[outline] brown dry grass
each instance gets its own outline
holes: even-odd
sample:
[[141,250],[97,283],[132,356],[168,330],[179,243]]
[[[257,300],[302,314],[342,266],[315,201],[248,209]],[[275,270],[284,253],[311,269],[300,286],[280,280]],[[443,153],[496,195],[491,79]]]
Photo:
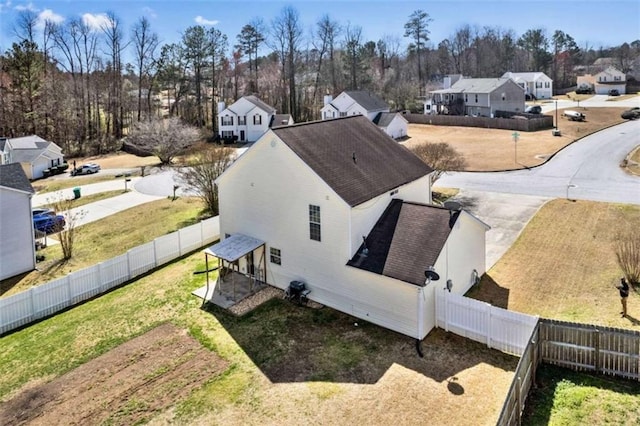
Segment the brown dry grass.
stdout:
[[552,135],[551,130],[543,130],[535,132],[519,132],[517,147],[517,161],[516,163],[514,144],[511,130],[413,124],[409,124],[408,129],[409,139],[402,143],[409,148],[415,145],[427,142],[432,143],[445,142],[451,145],[463,155],[467,163],[466,171],[492,171],[512,169],[520,169],[534,166],[544,163],[549,157],[574,141],[587,135],[607,127],[624,122],[620,115],[625,108],[581,108],[575,108],[587,115],[587,122],[575,122],[561,118],[563,110],[558,110],[558,127],[561,132],[562,136],[558,137]]
[[148,166],[159,165],[160,163],[156,156],[140,157],[129,153],[121,152],[107,154],[95,156],[72,158],[66,159],[68,163],[72,163],[75,160],[78,166],[84,163],[92,162],[100,165],[102,169],[119,168],[134,168],[142,166]]
[[638,327],[640,323],[640,293],[632,293],[629,299],[629,318],[620,318],[620,299],[615,288],[622,273],[617,264],[612,244],[620,224],[626,222],[640,226],[640,206],[611,204],[583,201],[554,200],[546,204],[531,221],[513,246],[486,275],[479,286],[470,292],[469,296],[512,310],[538,315],[549,318],[619,327]]

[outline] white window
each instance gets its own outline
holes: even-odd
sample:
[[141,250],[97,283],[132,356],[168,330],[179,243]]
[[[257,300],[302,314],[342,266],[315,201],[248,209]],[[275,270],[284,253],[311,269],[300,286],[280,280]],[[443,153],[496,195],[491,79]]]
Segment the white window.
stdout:
[[550,88],[550,82],[545,82],[544,85],[545,88]]
[[262,116],[258,114],[257,114],[253,116],[253,124],[256,125],[261,125],[262,123]]
[[542,88],[543,86],[542,87],[542,82],[536,82],[535,85],[536,88]]
[[475,94],[475,103],[478,103],[478,94]]
[[321,225],[320,206],[314,205],[309,205],[309,216],[310,236],[310,240],[321,241]]
[[222,131],[221,134],[222,138],[233,138],[234,134],[233,131]]
[[465,104],[466,103],[468,102],[468,94],[465,94],[464,97]]
[[238,125],[246,125],[246,116],[239,116],[238,119]]
[[226,126],[229,125],[233,125],[233,117],[228,115],[226,115],[222,117],[222,125]]
[[281,265],[281,250],[276,248],[271,247],[270,250],[270,262],[278,265]]
[[614,81],[621,81],[621,77],[619,76],[614,76]]
[[345,117],[347,116],[347,112],[340,112],[339,115],[341,117]]
[[501,92],[501,97],[502,101],[505,101],[506,99],[506,94],[504,91],[502,94]]

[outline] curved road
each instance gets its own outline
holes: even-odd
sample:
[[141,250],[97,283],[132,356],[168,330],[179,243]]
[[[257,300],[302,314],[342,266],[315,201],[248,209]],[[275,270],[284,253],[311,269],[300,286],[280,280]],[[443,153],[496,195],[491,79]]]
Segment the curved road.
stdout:
[[640,177],[628,175],[618,166],[632,149],[640,144],[640,120],[626,122],[604,130],[584,138],[561,151],[546,163],[535,168],[508,172],[463,172],[447,173],[438,180],[437,185],[471,190],[530,195],[555,198],[565,198],[636,204],[640,204]]

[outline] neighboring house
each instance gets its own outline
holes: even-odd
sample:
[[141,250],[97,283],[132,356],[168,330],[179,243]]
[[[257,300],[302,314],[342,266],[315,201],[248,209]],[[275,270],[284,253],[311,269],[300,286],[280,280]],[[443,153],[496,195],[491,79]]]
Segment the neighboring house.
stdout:
[[399,113],[381,112],[373,119],[373,123],[383,130],[385,133],[394,139],[400,139],[407,136],[407,131],[408,121]]
[[324,105],[321,111],[321,116],[322,120],[332,119],[357,115],[363,115],[376,124],[391,137],[395,139],[401,138],[407,135],[407,122],[401,114],[397,113],[391,113],[389,107],[386,102],[376,95],[370,92],[364,91],[344,91],[339,96],[334,99],[328,95],[324,97]]
[[525,90],[525,95],[528,95],[534,99],[550,99],[553,95],[553,80],[544,73],[542,72],[507,72],[501,77],[506,78],[512,78],[519,86]]
[[610,67],[594,75],[588,74],[577,77],[577,88],[591,88],[595,94],[605,95],[609,94],[609,91],[613,89],[617,90],[621,94],[626,94],[626,75],[620,71],[612,67]]
[[34,191],[20,164],[16,163],[0,165],[0,281],[35,269],[35,255],[34,232],[31,208]]
[[276,109],[268,105],[255,96],[252,95],[248,96],[244,96],[228,107],[222,102],[218,106],[218,112],[219,134],[220,138],[234,138],[241,142],[254,142],[272,126],[282,126],[284,121],[288,124],[294,124],[291,116],[287,114],[276,114]]
[[430,93],[429,105],[425,105],[425,111],[429,110],[433,114],[463,115],[493,117],[496,111],[522,112],[525,108],[525,97],[524,90],[510,78],[461,78],[449,88],[432,91]]
[[[271,285],[285,290],[293,280],[303,281],[310,290],[310,299],[365,320],[421,340],[435,325],[435,291],[441,291],[450,279],[453,292],[463,294],[485,270],[485,233],[488,227],[465,211],[452,211],[432,205],[430,181],[432,169],[402,145],[397,144],[362,115],[340,119],[303,123],[269,130],[216,180],[219,193],[221,245],[234,247],[237,270],[256,275]],[[442,279],[426,286],[425,271],[433,266]]]
[[0,164],[20,163],[28,179],[34,180],[43,177],[44,170],[64,163],[64,156],[61,149],[57,144],[45,140],[35,135],[15,138],[0,138]]

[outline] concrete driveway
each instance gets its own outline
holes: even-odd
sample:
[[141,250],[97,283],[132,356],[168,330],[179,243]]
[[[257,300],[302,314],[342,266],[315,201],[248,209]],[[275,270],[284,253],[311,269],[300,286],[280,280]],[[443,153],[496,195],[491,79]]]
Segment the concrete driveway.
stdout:
[[[572,100],[568,98],[566,99],[557,99],[557,109],[585,107],[623,107],[627,108],[636,107],[640,107],[640,96],[625,99],[615,100],[615,97],[610,97],[607,95],[595,95],[586,100],[578,102]],[[556,100],[552,100],[550,101],[541,101],[538,103],[542,108],[542,113],[547,113],[555,110],[556,106]]]

